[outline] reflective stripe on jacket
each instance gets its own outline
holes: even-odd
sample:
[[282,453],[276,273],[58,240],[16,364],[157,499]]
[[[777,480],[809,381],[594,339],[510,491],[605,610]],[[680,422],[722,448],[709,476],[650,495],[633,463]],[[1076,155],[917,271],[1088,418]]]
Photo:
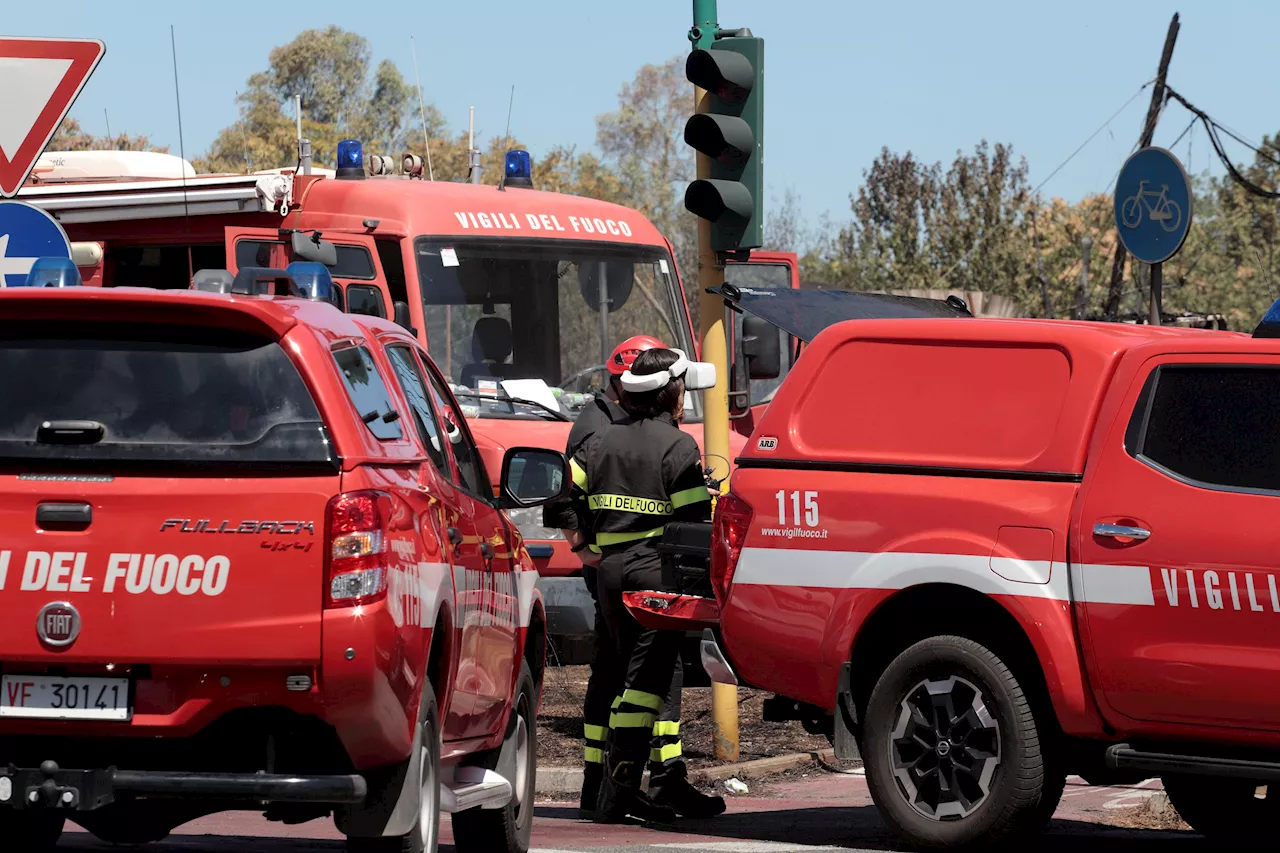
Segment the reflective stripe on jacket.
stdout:
[[623,421],[608,426],[586,442],[571,462],[575,498],[597,545],[602,548],[621,546],[660,537],[668,520],[701,521],[710,520],[711,499],[705,483],[699,449],[693,438],[676,427],[668,414],[656,418]]

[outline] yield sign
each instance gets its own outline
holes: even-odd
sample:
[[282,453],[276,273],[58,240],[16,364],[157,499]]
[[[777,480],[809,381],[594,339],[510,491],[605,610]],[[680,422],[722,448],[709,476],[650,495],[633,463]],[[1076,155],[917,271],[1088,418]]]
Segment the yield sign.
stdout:
[[105,45],[100,40],[78,39],[55,39],[0,36],[0,196],[11,198],[17,193],[91,74],[105,53]]

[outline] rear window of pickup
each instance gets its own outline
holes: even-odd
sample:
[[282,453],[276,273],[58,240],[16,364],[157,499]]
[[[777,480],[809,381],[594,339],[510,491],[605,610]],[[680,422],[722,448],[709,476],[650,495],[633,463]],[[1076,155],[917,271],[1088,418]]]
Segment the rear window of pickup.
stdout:
[[334,464],[335,455],[322,418],[297,369],[276,341],[243,333],[198,327],[58,322],[1,325],[0,334],[0,459],[38,459],[67,461],[277,465]]

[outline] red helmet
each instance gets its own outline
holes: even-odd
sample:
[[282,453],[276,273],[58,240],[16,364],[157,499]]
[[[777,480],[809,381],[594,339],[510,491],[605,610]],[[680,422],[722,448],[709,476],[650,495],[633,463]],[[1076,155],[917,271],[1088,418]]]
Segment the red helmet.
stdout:
[[651,336],[643,335],[636,335],[620,343],[610,356],[607,366],[607,370],[611,375],[620,376],[630,367],[641,352],[649,350],[667,348],[663,342]]

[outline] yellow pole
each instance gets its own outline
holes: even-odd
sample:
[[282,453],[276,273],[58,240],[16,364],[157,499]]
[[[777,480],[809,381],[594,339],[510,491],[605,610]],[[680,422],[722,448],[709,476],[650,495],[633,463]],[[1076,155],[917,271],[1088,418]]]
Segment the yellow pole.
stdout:
[[[723,303],[720,297],[707,293],[707,288],[723,285],[724,269],[711,246],[711,222],[698,218],[699,263],[698,277],[701,360],[715,364],[718,381],[714,387],[703,392],[704,414],[704,451],[707,455],[707,464],[724,490],[728,483],[729,469],[728,365]],[[738,701],[736,685],[712,683],[713,744],[715,757],[720,760],[737,761],[739,753]],[[705,180],[711,178],[711,160],[705,154],[696,153],[697,177]],[[695,87],[695,110],[700,113],[706,112],[706,91]]]

